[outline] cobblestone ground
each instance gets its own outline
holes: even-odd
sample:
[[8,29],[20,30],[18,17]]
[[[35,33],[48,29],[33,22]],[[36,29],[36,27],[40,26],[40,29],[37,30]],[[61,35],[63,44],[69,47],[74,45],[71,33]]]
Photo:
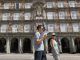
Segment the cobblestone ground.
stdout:
[[[0,54],[0,60],[33,60],[34,59],[33,54]],[[61,60],[80,60],[80,54],[61,54],[60,57]],[[54,60],[52,56],[52,54],[47,54],[47,56],[48,60]]]

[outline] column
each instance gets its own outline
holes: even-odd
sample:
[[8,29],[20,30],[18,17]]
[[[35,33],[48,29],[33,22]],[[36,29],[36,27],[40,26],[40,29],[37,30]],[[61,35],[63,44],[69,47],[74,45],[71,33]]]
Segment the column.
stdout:
[[31,50],[33,53],[33,55],[35,50],[34,47],[34,39],[32,37],[31,44]]
[[62,49],[61,40],[60,37],[58,41],[59,48],[59,52],[62,53]]
[[22,40],[20,38],[19,43],[19,50],[18,48],[19,52],[20,53],[24,52],[22,50]]
[[75,53],[76,51],[75,44],[73,38],[70,40],[70,51],[71,53]]
[[11,40],[7,39],[6,47],[6,51],[9,55],[10,51],[10,41]]

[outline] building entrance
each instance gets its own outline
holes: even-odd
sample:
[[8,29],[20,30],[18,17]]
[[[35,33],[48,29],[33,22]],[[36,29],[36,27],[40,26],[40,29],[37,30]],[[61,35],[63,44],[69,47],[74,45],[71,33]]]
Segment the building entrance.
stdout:
[[5,53],[6,51],[6,39],[2,38],[0,38],[0,53]]
[[61,39],[62,51],[64,53],[69,53],[70,51],[69,43],[69,39],[65,38],[63,38]]
[[10,51],[13,53],[18,53],[19,52],[18,49],[18,39],[17,38],[13,38],[11,41]]
[[31,40],[27,38],[26,37],[23,41],[23,53],[30,53],[31,51]]
[[79,53],[80,53],[80,37],[77,37],[75,40],[76,52]]

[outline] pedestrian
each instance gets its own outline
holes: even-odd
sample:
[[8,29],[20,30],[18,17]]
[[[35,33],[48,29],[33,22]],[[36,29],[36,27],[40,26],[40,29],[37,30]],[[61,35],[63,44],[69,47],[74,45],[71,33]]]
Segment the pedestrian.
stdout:
[[54,60],[60,60],[60,56],[59,52],[58,43],[56,41],[55,37],[55,33],[52,33],[50,42],[52,50],[52,53]]
[[46,54],[44,50],[44,45],[43,41],[46,40],[47,36],[45,34],[44,36],[43,27],[42,25],[38,25],[37,27],[37,31],[35,32],[34,45],[35,50],[34,55],[34,60],[46,60]]

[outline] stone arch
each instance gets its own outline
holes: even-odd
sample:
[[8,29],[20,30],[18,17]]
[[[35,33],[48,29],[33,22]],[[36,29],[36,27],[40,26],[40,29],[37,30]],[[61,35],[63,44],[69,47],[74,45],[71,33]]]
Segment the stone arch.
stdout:
[[24,38],[23,41],[23,49],[22,47],[23,53],[30,53],[31,51],[31,40],[28,38]]
[[19,42],[18,38],[12,38],[11,41],[10,51],[13,53],[18,53],[19,52],[18,49],[19,48],[18,44],[19,46],[18,42]]
[[61,40],[62,50],[63,53],[69,53],[70,51],[69,39],[67,37],[63,37]]
[[6,39],[2,37],[1,39],[0,37],[0,51],[1,53],[5,53],[6,51]]
[[77,53],[80,53],[80,37],[77,37],[74,39],[76,50]]

